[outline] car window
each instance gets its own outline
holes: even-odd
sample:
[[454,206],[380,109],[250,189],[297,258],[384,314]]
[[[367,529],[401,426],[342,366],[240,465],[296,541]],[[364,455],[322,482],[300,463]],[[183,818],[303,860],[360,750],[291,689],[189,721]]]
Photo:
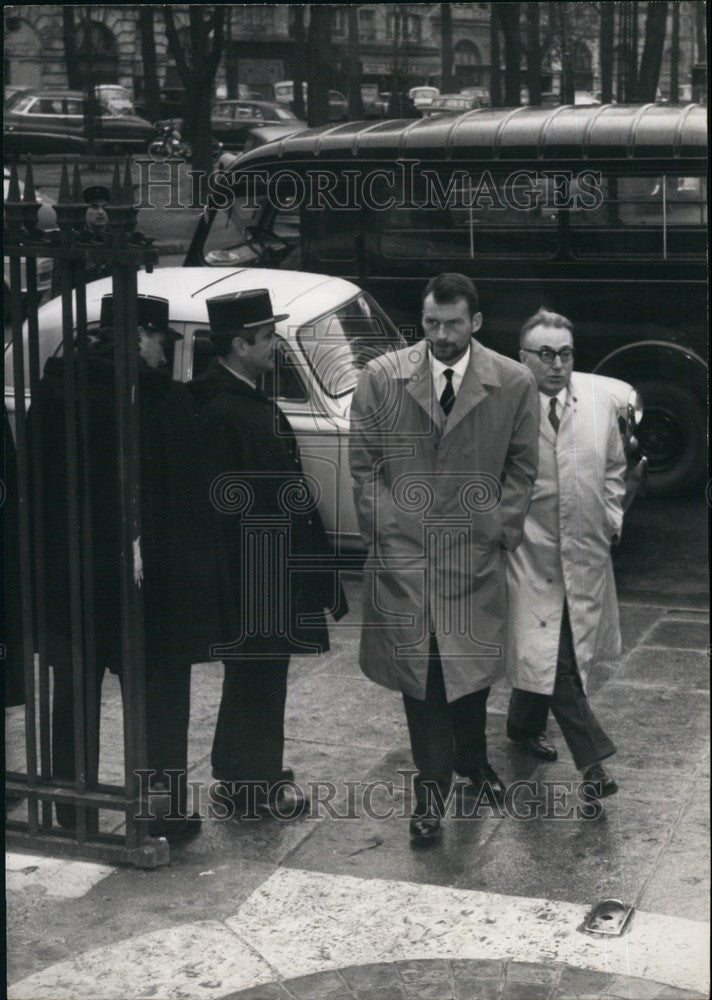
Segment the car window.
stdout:
[[83,101],[74,99],[68,99],[65,103],[65,112],[67,115],[78,116],[82,116],[84,111]]
[[275,119],[282,120],[294,121],[298,120],[296,115],[289,108],[275,108],[270,110]]
[[219,104],[215,106],[214,105],[212,113],[214,116],[225,117],[233,117],[233,107],[228,104]]
[[405,341],[375,301],[366,293],[361,293],[353,299],[298,329],[297,340],[324,391],[334,399],[352,392],[358,380],[358,374],[369,361],[405,345]]
[[33,102],[28,111],[32,114],[59,115],[63,113],[62,100],[49,98],[38,98]]

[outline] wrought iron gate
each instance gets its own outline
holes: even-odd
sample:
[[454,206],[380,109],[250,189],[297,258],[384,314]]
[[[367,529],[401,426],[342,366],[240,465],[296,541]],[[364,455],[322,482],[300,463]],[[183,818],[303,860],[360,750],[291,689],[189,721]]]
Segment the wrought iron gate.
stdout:
[[[16,463],[16,495],[6,498],[6,522],[12,506],[17,523],[17,578],[6,582],[19,591],[18,616],[9,616],[8,629],[19,654],[24,682],[25,728],[25,770],[7,772],[6,794],[26,799],[26,818],[7,821],[7,842],[146,867],[168,862],[168,842],[148,836],[148,820],[141,818],[141,789],[136,772],[147,768],[142,597],[134,563],[141,534],[138,405],[137,271],[141,265],[150,271],[157,258],[149,240],[134,231],[137,220],[129,159],[122,166],[114,161],[109,218],[109,237],[104,243],[91,238],[84,229],[86,206],[82,197],[79,164],[63,162],[57,207],[58,230],[47,233],[37,229],[38,210],[31,162],[26,162],[22,196],[17,164],[12,166],[6,209],[5,258],[9,259],[10,313],[12,368],[6,375],[6,406],[14,415],[14,441],[6,449],[7,461]],[[114,300],[114,354],[121,531],[121,591],[124,785],[107,785],[98,782],[98,701],[93,610],[92,523],[88,460],[87,354],[89,347],[86,298],[86,267],[97,260],[110,267]],[[72,686],[73,690],[75,782],[53,778],[51,754],[50,667],[47,644],[45,593],[46,575],[42,509],[41,412],[31,402],[39,398],[43,334],[38,317],[38,259],[52,259],[61,290],[67,492]],[[124,836],[101,831],[99,822],[100,810],[113,810],[125,816]],[[76,825],[71,831],[53,824],[53,803],[76,806]],[[10,350],[6,328],[6,365]]]

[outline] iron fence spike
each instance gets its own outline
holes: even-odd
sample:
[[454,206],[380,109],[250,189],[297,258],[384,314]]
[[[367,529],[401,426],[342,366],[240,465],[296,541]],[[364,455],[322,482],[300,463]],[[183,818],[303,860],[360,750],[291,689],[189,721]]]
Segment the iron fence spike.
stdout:
[[57,202],[59,204],[64,204],[71,203],[71,196],[66,157],[62,162],[62,167]]
[[78,162],[75,162],[74,165],[72,183],[72,192],[73,200],[77,203],[83,203],[83,197],[81,180]]
[[34,183],[32,163],[30,158],[28,157],[27,162],[27,166],[25,178],[24,199],[25,202],[35,204],[36,202],[36,193]]
[[20,202],[20,198],[19,181],[16,161],[14,159],[11,165],[8,193],[6,201]]

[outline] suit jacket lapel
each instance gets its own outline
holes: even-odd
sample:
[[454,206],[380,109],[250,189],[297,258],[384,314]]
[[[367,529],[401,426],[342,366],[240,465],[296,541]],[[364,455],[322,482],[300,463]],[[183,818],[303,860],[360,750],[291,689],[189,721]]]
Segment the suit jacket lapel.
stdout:
[[451,433],[461,420],[488,395],[487,385],[500,385],[500,380],[485,350],[473,339],[471,343],[471,347],[469,363],[461,384],[456,396],[454,405],[445,425],[444,435]]
[[444,422],[444,416],[435,392],[430,365],[427,343],[424,339],[407,350],[406,357],[407,361],[403,371],[403,376],[406,380],[406,390],[427,413],[438,430],[442,430]]

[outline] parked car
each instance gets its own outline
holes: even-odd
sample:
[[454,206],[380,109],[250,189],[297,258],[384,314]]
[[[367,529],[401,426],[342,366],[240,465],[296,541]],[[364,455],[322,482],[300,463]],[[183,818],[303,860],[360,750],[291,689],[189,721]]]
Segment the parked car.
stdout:
[[[87,127],[87,99],[81,91],[48,90],[26,90],[15,94],[5,109],[3,130],[5,154],[87,153],[89,146]],[[95,121],[95,149],[98,154],[131,151],[144,152],[155,131],[154,125],[133,114],[115,114],[99,103]]]
[[[37,258],[37,288],[40,300],[51,291],[53,267],[53,260],[48,258]],[[51,230],[57,228],[57,222],[55,210],[46,198],[36,188],[36,197],[40,205],[37,223],[40,230]],[[11,313],[10,290],[10,257],[4,257],[4,320],[6,325],[10,320]],[[25,260],[21,258],[21,284],[24,311],[27,284]],[[10,178],[10,167],[4,167],[4,188],[3,201],[7,199],[9,190]],[[24,197],[24,185],[23,181],[18,181],[20,197]]]
[[392,92],[386,91],[380,91],[377,95],[363,102],[363,114],[365,119],[379,119],[388,117],[388,111],[392,98]]
[[423,118],[424,117],[445,113],[461,113],[486,106],[480,97],[461,94],[445,94],[435,98],[430,105],[422,109]]
[[[201,372],[213,356],[205,299],[257,287],[269,289],[275,313],[288,313],[288,319],[276,323],[281,340],[273,374],[265,378],[263,390],[276,399],[298,436],[305,472],[317,480],[320,508],[328,533],[345,549],[361,548],[354,506],[348,460],[348,434],[350,405],[360,369],[371,359],[405,344],[386,314],[367,293],[348,281],[308,273],[232,267],[207,271],[203,268],[158,268],[151,274],[138,272],[138,293],[169,299],[171,326],[184,336],[176,343],[172,359],[174,379],[188,380]],[[54,299],[39,310],[41,368],[48,357],[62,353],[62,315],[61,300]],[[111,279],[103,279],[87,285],[87,320],[89,330],[98,326],[102,296],[112,293]],[[11,344],[5,351],[5,402],[11,415],[15,408]]]
[[[329,89],[328,94],[328,115],[329,121],[339,122],[348,120],[348,101],[340,91]],[[293,111],[294,90],[293,81],[279,81],[274,84],[275,102],[289,106]],[[303,82],[303,90],[305,109],[308,104],[308,85]]]
[[[650,493],[660,496],[691,492],[706,480],[708,353],[707,177],[708,157],[706,108],[649,104],[559,108],[482,109],[475,114],[433,116],[417,122],[352,123],[339,129],[315,128],[245,154],[233,179],[238,200],[248,175],[259,176],[275,192],[281,175],[292,196],[291,201],[263,200],[249,220],[210,209],[198,222],[186,264],[208,264],[214,220],[226,246],[231,225],[234,260],[282,266],[344,277],[369,291],[403,330],[418,331],[421,287],[437,271],[463,271],[477,283],[485,317],[481,341],[504,354],[517,357],[517,331],[526,317],[544,305],[571,318],[576,327],[577,369],[618,378],[637,387],[646,407],[638,438],[649,463]],[[306,207],[321,170],[331,192],[316,211]],[[352,191],[365,192],[347,214],[341,206]]]
[[423,85],[414,87],[409,90],[408,95],[413,102],[415,107],[421,111],[431,106],[434,100],[440,96],[440,90],[436,87]]
[[234,168],[242,155],[257,147],[278,141],[288,136],[307,129],[307,124],[296,118],[278,123],[266,123],[253,125],[247,128],[244,147],[242,151],[238,153],[224,149],[216,161],[216,168],[228,172]]
[[109,109],[110,112],[117,114],[136,114],[132,95],[126,87],[116,84],[100,84],[95,87],[95,92],[98,100]]
[[273,124],[302,124],[290,108],[277,102],[236,100],[226,100],[218,103],[213,107],[211,117],[211,128],[214,138],[221,142],[224,148],[231,151],[243,151],[249,130],[253,127],[268,123]]

